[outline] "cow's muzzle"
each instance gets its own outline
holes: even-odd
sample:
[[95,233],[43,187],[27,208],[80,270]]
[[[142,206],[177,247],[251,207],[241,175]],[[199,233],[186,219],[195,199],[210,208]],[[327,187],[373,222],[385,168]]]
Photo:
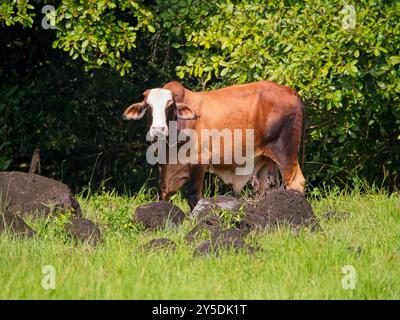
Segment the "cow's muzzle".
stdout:
[[157,136],[158,139],[162,139],[168,136],[168,127],[166,126],[160,126],[154,127],[153,125],[150,129],[150,137],[153,141]]

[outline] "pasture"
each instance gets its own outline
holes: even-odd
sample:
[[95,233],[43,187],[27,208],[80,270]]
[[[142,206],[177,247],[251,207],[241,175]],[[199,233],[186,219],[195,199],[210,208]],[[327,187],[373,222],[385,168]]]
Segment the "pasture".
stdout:
[[[144,189],[131,197],[117,195],[112,192],[102,192],[88,196],[78,196],[85,216],[99,223],[104,239],[97,247],[71,241],[61,229],[66,216],[27,221],[39,233],[32,239],[14,238],[8,233],[0,234],[0,299],[400,299],[400,193],[387,194],[378,190],[371,190],[362,193],[357,190],[349,191],[313,191],[307,193],[322,230],[314,232],[307,229],[294,232],[286,227],[280,227],[267,233],[251,234],[247,242],[263,249],[254,253],[223,251],[217,256],[192,257],[195,245],[188,245],[184,239],[186,233],[193,227],[195,222],[187,220],[178,228],[168,228],[158,231],[145,231],[131,222],[131,216],[136,206],[154,200],[154,192]],[[161,237],[169,238],[178,245],[175,251],[163,249],[147,251],[142,246],[150,240]],[[56,274],[55,289],[43,290],[42,283],[43,277],[42,268],[47,265],[55,266]],[[342,284],[346,282],[343,267],[349,265],[355,268],[355,289],[344,289]],[[178,193],[172,201],[187,212],[189,206]],[[329,218],[325,213],[330,211],[339,212]]]

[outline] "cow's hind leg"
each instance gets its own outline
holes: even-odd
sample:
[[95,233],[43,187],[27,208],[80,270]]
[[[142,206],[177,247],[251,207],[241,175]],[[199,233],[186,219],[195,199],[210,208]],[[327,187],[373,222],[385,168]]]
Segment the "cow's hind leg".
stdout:
[[297,163],[287,166],[288,165],[284,166],[280,169],[287,189],[293,189],[298,191],[304,194],[304,188],[305,180],[299,165],[297,161],[295,162]]
[[275,161],[280,171],[285,185],[287,189],[294,189],[304,194],[304,188],[305,180],[298,162],[298,155],[301,133],[297,130],[290,131],[290,126],[286,127],[277,141],[271,144],[266,148],[265,155]]
[[267,192],[275,187],[279,184],[279,174],[275,162],[270,159],[266,157],[264,158],[265,163],[258,172],[254,175],[252,179],[252,183],[254,194],[260,197],[264,196],[266,192]]
[[193,165],[190,170],[189,176],[188,191],[188,199],[189,205],[191,209],[192,210],[200,199],[201,199],[205,173],[205,169],[203,166],[199,165]]
[[304,194],[304,188],[305,180],[299,165],[297,158],[297,153],[295,158],[289,159],[285,154],[281,154],[268,150],[268,153],[271,157],[277,164],[280,172],[282,176],[286,189],[293,189],[298,191]]

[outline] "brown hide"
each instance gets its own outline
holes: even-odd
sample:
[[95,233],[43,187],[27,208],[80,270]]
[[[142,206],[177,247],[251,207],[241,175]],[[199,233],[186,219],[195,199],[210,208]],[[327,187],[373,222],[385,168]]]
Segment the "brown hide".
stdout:
[[[175,102],[187,104],[199,117],[195,120],[178,120],[178,129],[190,128],[195,130],[200,138],[201,129],[241,129],[243,133],[248,129],[254,129],[254,155],[255,163],[253,175],[239,176],[235,174],[236,164],[224,164],[222,157],[224,153],[224,145],[222,140],[219,152],[221,163],[216,165],[194,165],[168,164],[160,166],[160,190],[162,199],[168,199],[168,194],[177,190],[189,181],[189,202],[192,208],[201,196],[203,184],[204,172],[211,171],[221,177],[224,182],[232,186],[234,192],[239,192],[254,174],[264,175],[271,173],[271,160],[277,165],[287,188],[304,192],[304,179],[298,161],[298,152],[302,137],[304,122],[304,108],[296,92],[288,87],[268,81],[232,86],[213,91],[203,92],[193,92],[183,87],[179,82],[174,81],[167,84],[163,87],[172,91]],[[245,140],[243,135],[243,149],[245,150]]]

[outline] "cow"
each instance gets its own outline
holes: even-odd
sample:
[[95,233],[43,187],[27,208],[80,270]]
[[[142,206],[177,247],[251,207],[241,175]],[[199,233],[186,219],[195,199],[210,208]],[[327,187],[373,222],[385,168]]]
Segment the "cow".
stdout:
[[[186,88],[179,81],[172,81],[160,88],[149,89],[145,91],[143,101],[131,105],[122,113],[125,120],[140,120],[147,113],[150,127],[149,132],[150,139],[157,137],[163,137],[168,140],[171,121],[177,121],[177,131],[192,129],[199,138],[204,130],[240,130],[244,133],[248,129],[253,129],[253,151],[251,155],[254,164],[252,172],[238,175],[236,170],[243,165],[234,161],[225,162],[223,156],[232,153],[236,143],[240,142],[245,150],[250,143],[242,137],[235,141],[233,146],[227,144],[225,140],[220,142],[219,149],[211,144],[206,157],[208,161],[200,161],[188,163],[168,163],[159,165],[160,191],[161,199],[168,200],[169,195],[188,183],[188,202],[192,209],[202,196],[204,176],[207,171],[215,174],[231,187],[235,193],[239,193],[249,180],[256,175],[260,176],[261,189],[265,188],[264,178],[270,175],[274,177],[274,164],[276,164],[283,179],[286,189],[295,189],[304,194],[304,179],[298,160],[299,149],[302,144],[302,158],[304,158],[304,132],[305,110],[300,98],[296,91],[286,86],[269,81],[264,81],[227,87],[211,91],[194,92]],[[204,155],[200,155],[200,146],[202,142],[198,139],[195,159],[199,160]]]

